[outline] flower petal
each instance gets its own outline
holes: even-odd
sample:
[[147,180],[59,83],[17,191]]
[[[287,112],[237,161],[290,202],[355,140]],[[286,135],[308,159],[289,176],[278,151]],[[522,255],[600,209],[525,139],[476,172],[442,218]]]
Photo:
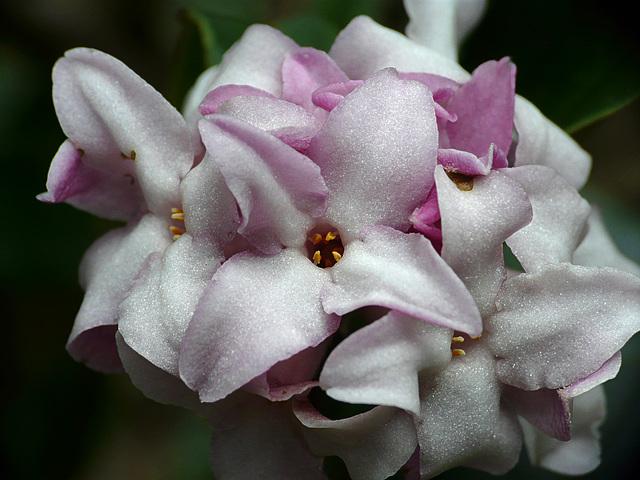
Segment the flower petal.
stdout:
[[419,82],[399,80],[396,71],[389,69],[378,72],[348,95],[330,114],[322,129],[310,144],[307,155],[318,164],[330,190],[326,218],[328,223],[339,229],[343,242],[355,238],[363,227],[380,224],[406,230],[410,227],[409,216],[426,198],[433,184],[433,170],[437,160],[438,136],[431,92]]
[[541,113],[535,106],[525,99],[516,95],[514,120],[518,135],[518,144],[516,150],[515,166],[532,165],[544,165],[552,168],[575,188],[580,189],[586,181],[591,167],[591,157],[567,134],[545,117]]
[[468,349],[466,355],[454,358],[447,369],[430,379],[425,379],[421,385],[421,414],[415,418],[418,435],[422,478],[430,478],[453,467],[462,466],[484,470],[494,474],[506,473],[517,462],[521,446],[521,435],[516,416],[502,405],[500,397],[500,385],[493,370],[494,358],[480,346],[473,346]]
[[178,376],[178,356],[183,337],[200,298],[205,288],[224,258],[219,245],[206,241],[197,243],[189,234],[184,234],[166,249],[162,257],[158,254],[150,258],[133,283],[126,297],[120,305],[118,329],[128,346],[155,365],[173,375]]
[[418,386],[418,371],[422,374],[434,373],[446,366],[451,359],[451,330],[433,325],[398,312],[393,311],[367,326],[356,331],[340,343],[331,353],[327,359],[320,376],[320,386],[333,398],[350,403],[394,406],[411,412],[418,415],[420,408]]
[[130,173],[114,172],[98,170],[86,164],[81,160],[85,152],[77,149],[70,140],[66,140],[61,146],[53,160],[47,177],[47,192],[36,197],[43,202],[54,203],[66,202],[76,207],[104,218],[125,221],[133,218],[146,209],[146,204],[139,186],[134,180],[134,172],[132,168]]
[[474,176],[472,187],[470,191],[461,190],[447,175],[442,167],[438,165],[435,174],[440,209],[443,240],[442,257],[464,283],[470,292],[479,308],[481,315],[485,316],[495,310],[495,297],[506,277],[503,255],[503,241],[531,221],[532,215],[531,205],[522,187],[515,181],[500,172],[492,171],[488,176]]
[[453,60],[411,40],[398,32],[380,25],[367,16],[357,16],[340,32],[330,50],[329,54],[343,71],[352,79],[365,79],[375,72],[386,67],[393,67],[404,72],[427,72],[447,77],[459,82],[467,81],[469,74]]
[[265,253],[275,253],[285,246],[301,247],[306,240],[306,234],[314,223],[313,218],[323,215],[328,190],[320,174],[320,169],[306,157],[267,133],[234,118],[220,115],[212,115],[201,121],[200,130],[208,153],[212,156],[223,175],[229,188],[236,198],[242,215],[242,223],[237,231]]
[[211,402],[221,399],[276,364],[309,347],[317,345],[337,329],[340,317],[323,312],[319,299],[319,291],[328,279],[328,274],[294,249],[286,249],[277,255],[267,256],[251,252],[238,253],[222,265],[205,291],[186,333],[180,354],[180,374],[188,386],[199,391],[202,401]]
[[430,242],[419,234],[405,234],[387,227],[378,226],[364,229],[361,235],[361,240],[352,242],[346,246],[342,259],[333,266],[330,271],[333,282],[326,285],[322,293],[322,301],[325,311],[341,315],[367,305],[376,305],[390,308],[431,323],[478,336],[482,330],[482,322],[475,303],[461,281],[435,251]]
[[514,233],[506,242],[527,272],[531,272],[548,263],[570,262],[574,251],[584,235],[586,222],[590,211],[590,206],[576,191],[571,185],[550,168],[536,165],[535,165],[500,170],[506,175],[519,183],[525,190],[533,208],[533,219],[529,225]]
[[198,108],[201,115],[207,115],[216,113],[220,104],[230,99],[240,96],[254,96],[262,98],[275,98],[272,94],[266,91],[247,85],[225,84],[207,93]]
[[498,312],[486,321],[486,344],[497,357],[496,372],[502,382],[527,390],[536,390],[542,388],[557,389],[571,384],[592,374],[617,352],[633,334],[640,330],[640,279],[632,275],[609,268],[588,268],[565,263],[543,267],[532,274],[525,273],[512,278],[505,283],[496,300]]
[[308,401],[294,401],[294,413],[303,426],[302,431],[313,452],[321,456],[338,456],[343,459],[353,480],[383,480],[396,473],[407,461],[414,451],[416,446],[415,430],[410,416],[402,410],[383,406],[376,407],[369,411],[352,417],[338,420],[331,420],[321,415]]
[[86,292],[67,344],[68,351],[76,360],[84,362],[92,368],[103,371],[120,371],[121,365],[116,351],[115,334],[118,317],[118,307],[135,276],[149,255],[154,252],[162,252],[171,242],[166,222],[150,214],[145,216],[135,225],[113,230],[96,241],[84,255],[80,268],[80,282]]
[[150,211],[160,215],[168,213],[171,207],[179,204],[178,184],[193,163],[193,151],[190,133],[182,116],[155,90],[117,59],[96,50],[80,48],[68,51],[56,64],[53,73],[53,98],[57,114],[64,132],[78,149],[85,151],[83,161],[95,169],[124,175],[130,174],[132,161],[135,174],[131,177],[139,183]]

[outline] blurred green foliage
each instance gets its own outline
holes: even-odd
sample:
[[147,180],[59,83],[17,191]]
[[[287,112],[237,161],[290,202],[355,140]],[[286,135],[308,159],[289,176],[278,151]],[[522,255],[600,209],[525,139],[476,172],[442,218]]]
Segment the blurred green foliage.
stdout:
[[[123,60],[179,107],[185,92],[202,69],[216,62],[249,24],[260,21],[280,28],[301,44],[326,49],[353,16],[366,13],[385,26],[402,30],[407,20],[400,0],[30,0],[17,2],[0,0],[0,132],[3,173],[2,204],[6,207],[4,233],[0,236],[1,258],[0,295],[4,310],[3,386],[0,442],[7,479],[97,479],[132,478],[147,480],[212,478],[208,465],[208,428],[188,412],[148,401],[124,377],[100,375],[71,360],[63,348],[83,295],[77,283],[77,267],[83,253],[92,241],[114,225],[68,207],[40,204],[34,196],[43,191],[49,162],[64,139],[51,104],[51,67],[66,49],[81,46],[96,47]],[[595,121],[629,103],[639,92],[638,33],[628,5],[620,1],[564,0],[492,0],[485,20],[464,47],[460,61],[469,70],[488,59],[510,55],[519,68],[518,92],[531,99],[545,114],[564,127],[576,132],[576,139],[594,154],[594,173],[584,194],[600,205],[614,237],[625,253],[640,262],[640,159],[640,109],[637,100],[605,120]],[[640,345],[637,336],[626,347],[620,376],[607,384],[610,416],[603,429],[603,465],[587,479],[620,479],[634,469],[640,428]],[[554,479],[560,476],[528,467],[524,460],[506,479]],[[440,478],[490,478],[484,473],[455,469]],[[326,463],[334,478],[346,478],[343,465],[333,459]]]

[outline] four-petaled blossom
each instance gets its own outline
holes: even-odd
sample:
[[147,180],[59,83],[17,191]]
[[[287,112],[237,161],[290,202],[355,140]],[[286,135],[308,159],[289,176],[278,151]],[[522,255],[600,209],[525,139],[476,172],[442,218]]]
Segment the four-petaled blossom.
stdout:
[[[87,253],[80,270],[87,293],[68,346],[71,354],[98,369],[115,370],[122,364],[136,385],[153,400],[190,407],[205,416],[213,426],[212,467],[217,478],[323,478],[322,457],[341,456],[353,479],[384,479],[402,469],[408,477],[428,478],[459,465],[501,474],[514,466],[524,441],[533,462],[564,473],[583,473],[598,465],[598,443],[593,429],[603,417],[601,383],[615,376],[620,366],[620,348],[640,327],[640,283],[635,266],[618,254],[586,201],[575,191],[585,183],[590,163],[588,155],[525,100],[515,95],[515,67],[508,59],[486,62],[469,75],[453,59],[456,37],[437,34],[422,20],[438,12],[453,26],[457,3],[433,11],[432,4],[407,0],[410,39],[359,16],[341,32],[328,54],[298,45],[269,26],[251,26],[217,66],[204,73],[190,93],[182,118],[160,95],[115,59],[93,50],[72,50],[54,68],[54,102],[67,139],[54,159],[42,201],[70,203],[97,214],[127,221],[127,226],[103,236]],[[311,392],[321,389],[338,402],[372,405],[368,412],[331,420]],[[502,257],[506,242],[525,272],[507,271]],[[361,311],[367,325],[352,332],[340,316]],[[585,452],[578,463],[572,451],[579,440]],[[470,17],[478,15],[484,2],[473,2]],[[594,263],[593,250],[603,259]]]

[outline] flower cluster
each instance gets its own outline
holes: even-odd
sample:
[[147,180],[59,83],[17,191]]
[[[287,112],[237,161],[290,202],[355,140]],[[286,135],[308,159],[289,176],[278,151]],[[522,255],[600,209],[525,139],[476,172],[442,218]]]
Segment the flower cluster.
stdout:
[[[601,383],[617,375],[621,347],[640,327],[640,281],[637,267],[616,253],[596,213],[577,192],[589,174],[590,156],[515,91],[516,68],[508,58],[483,63],[470,75],[453,60],[420,43],[420,29],[409,38],[359,16],[340,33],[329,53],[302,47],[269,26],[251,26],[217,66],[204,73],[190,92],[182,115],[120,61],[90,48],[70,50],[54,67],[53,99],[66,139],[53,161],[42,201],[66,202],[97,215],[127,223],[96,241],[83,257],[79,275],[86,293],[67,346],[73,357],[100,371],[126,370],[137,387],[156,401],[186,406],[205,416],[213,428],[212,467],[217,478],[324,478],[323,457],[340,456],[354,479],[384,479],[402,469],[408,478],[429,478],[459,465],[501,474],[514,466],[524,442],[532,462],[566,474],[593,470],[600,459],[596,428],[605,415]],[[506,269],[503,254],[505,243],[521,264],[521,271]],[[368,406],[350,414],[337,413],[346,404]],[[416,30],[415,2],[406,2]]]

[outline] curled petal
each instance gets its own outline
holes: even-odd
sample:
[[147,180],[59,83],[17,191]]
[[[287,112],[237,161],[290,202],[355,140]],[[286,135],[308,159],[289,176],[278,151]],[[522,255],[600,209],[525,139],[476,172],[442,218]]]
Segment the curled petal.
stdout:
[[330,192],[325,217],[329,223],[339,229],[343,242],[355,238],[363,227],[380,224],[406,230],[410,225],[409,216],[426,198],[433,184],[433,169],[436,165],[438,136],[432,97],[428,89],[418,82],[399,80],[396,71],[389,69],[378,72],[348,95],[330,114],[322,129],[310,144],[307,155],[319,165]]
[[83,161],[97,170],[115,173],[128,174],[133,162],[134,180],[139,183],[149,210],[160,215],[166,215],[172,206],[179,204],[178,188],[180,179],[184,176],[193,163],[193,151],[190,134],[184,119],[161,95],[117,59],[96,50],[80,48],[68,51],[56,64],[53,73],[53,98],[59,120],[65,133],[77,148],[85,152]]
[[207,115],[216,113],[220,104],[230,99],[240,96],[253,96],[261,98],[275,98],[272,94],[266,91],[247,85],[226,84],[218,87],[206,94],[199,106],[198,109],[201,115]]
[[447,365],[451,358],[451,330],[433,325],[397,312],[393,311],[382,318],[367,326],[356,331],[340,343],[331,353],[327,359],[320,376],[320,386],[333,398],[350,403],[394,406],[411,412],[418,415],[420,408],[418,386],[418,374],[433,374]]
[[326,285],[322,293],[322,300],[325,311],[341,315],[367,305],[376,305],[390,308],[431,323],[478,336],[482,330],[482,322],[475,303],[461,281],[436,252],[430,242],[419,234],[405,234],[387,227],[364,228],[360,240],[348,244],[342,258],[330,271],[333,282]]
[[309,347],[316,346],[336,330],[339,323],[339,317],[324,312],[319,300],[320,289],[328,279],[328,274],[294,249],[286,249],[277,255],[267,256],[252,252],[239,253],[227,260],[214,276],[204,293],[185,335],[180,354],[180,375],[189,387],[199,391],[202,402],[213,402],[223,398],[278,363]]
[[84,255],[80,268],[80,282],[86,292],[67,345],[68,352],[77,360],[85,362],[90,367],[103,371],[120,371],[121,365],[116,350],[115,335],[118,318],[118,307],[131,283],[149,255],[155,252],[161,252],[172,242],[165,222],[148,213],[135,225],[113,230],[96,241]]
[[308,401],[294,401],[294,413],[303,426],[302,431],[313,452],[322,456],[339,456],[344,460],[352,480],[383,480],[396,473],[407,461],[414,451],[416,446],[415,429],[410,416],[402,410],[383,406],[376,407],[369,411],[352,417],[338,420],[331,420],[321,415]]
[[532,274],[525,273],[509,279],[499,293],[496,302],[498,311],[486,321],[486,344],[497,357],[496,372],[502,382],[527,390],[536,390],[542,388],[557,389],[571,384],[590,375],[597,370],[619,350],[633,334],[640,330],[640,278],[608,267],[590,268],[566,264],[544,266]]

